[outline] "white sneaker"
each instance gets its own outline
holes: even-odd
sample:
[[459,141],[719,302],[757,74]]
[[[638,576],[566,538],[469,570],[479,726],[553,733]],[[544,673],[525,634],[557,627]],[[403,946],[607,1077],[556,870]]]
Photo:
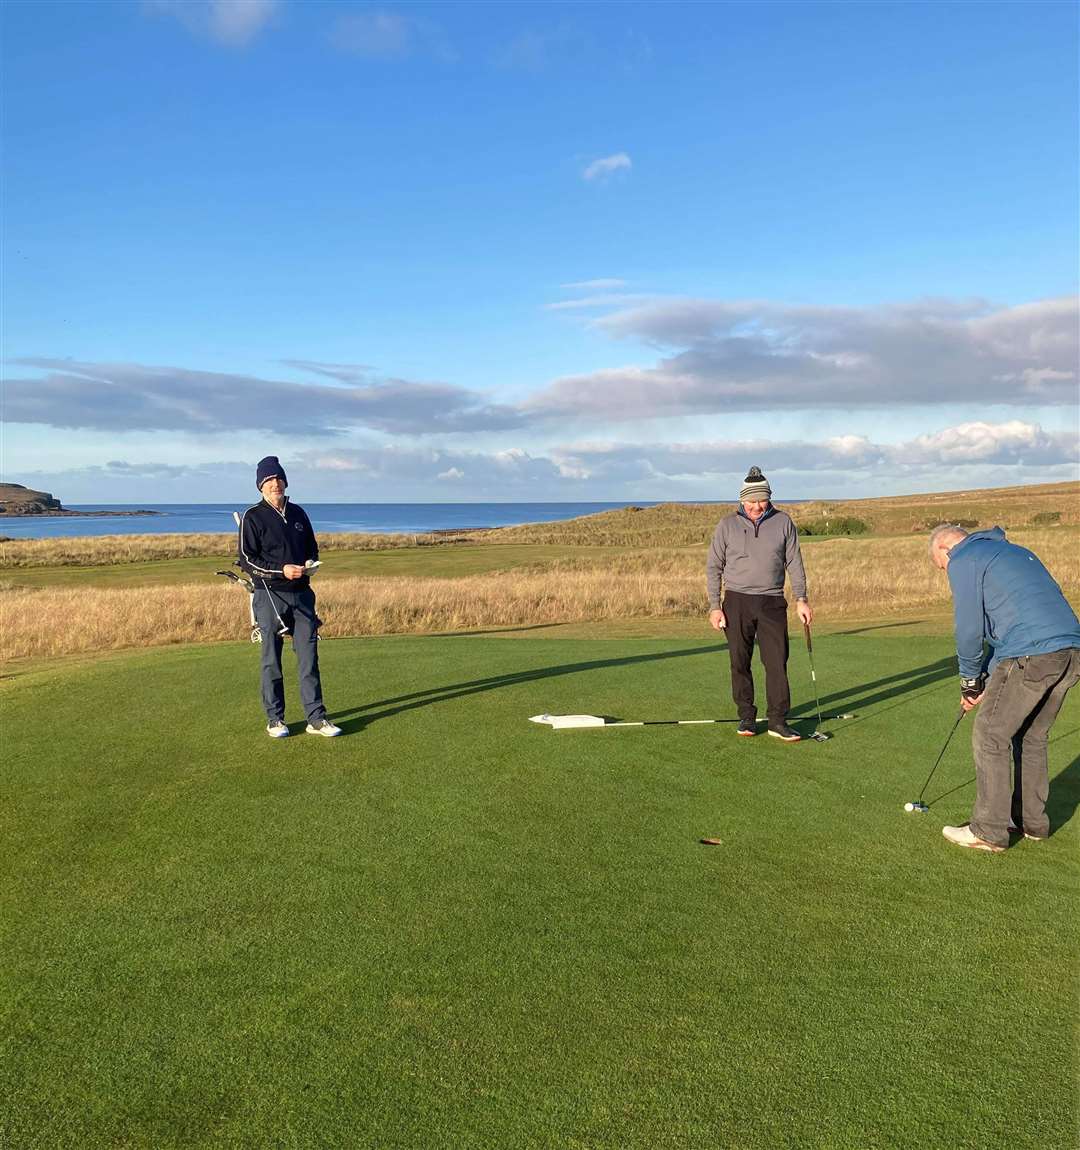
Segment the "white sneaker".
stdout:
[[1006,848],[979,838],[971,830],[968,824],[960,826],[945,826],[942,831],[944,838],[958,846],[995,853],[1002,853]]
[[306,727],[306,733],[320,735],[326,737],[333,737],[342,734],[341,728],[333,724],[327,719],[323,718],[308,723]]
[[281,738],[288,737],[290,733],[288,728],[282,720],[276,719],[269,722],[266,729],[269,736],[273,738]]

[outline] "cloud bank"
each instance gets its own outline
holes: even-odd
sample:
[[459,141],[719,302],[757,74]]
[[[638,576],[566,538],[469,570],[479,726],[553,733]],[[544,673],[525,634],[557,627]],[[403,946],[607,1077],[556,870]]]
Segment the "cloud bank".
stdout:
[[373,378],[369,368],[359,365],[323,364],[312,361],[290,361],[294,365],[335,380],[337,385],[296,383],[242,375],[133,364],[101,364],[28,357],[13,362],[47,371],[45,377],[4,380],[4,420],[13,423],[39,423],[61,428],[84,428],[109,431],[173,431],[209,433],[264,429],[295,436],[337,435],[349,429],[364,428],[394,435],[422,435],[459,431],[504,430],[521,426],[526,418],[511,407],[487,403],[481,394],[447,384]]
[[[292,487],[299,500],[332,501],[392,499],[496,500],[549,498],[582,499],[734,499],[742,476],[751,464],[762,466],[780,500],[818,494],[840,497],[847,492],[894,486],[908,491],[1075,479],[1080,458],[1080,441],[1075,434],[1048,432],[1035,423],[1016,420],[995,424],[977,421],[946,428],[897,444],[880,444],[858,434],[816,441],[725,440],[703,443],[576,443],[538,453],[517,448],[488,452],[438,446],[385,444],[361,447],[331,446],[300,451],[286,458]],[[253,481],[255,459],[183,465],[115,460],[105,465],[48,473],[24,473],[11,479],[61,494],[68,501],[219,501],[238,491],[244,499]]]
[[950,404],[1065,405],[1077,402],[1078,300],[1073,296],[996,310],[983,302],[927,301],[871,308],[784,305],[765,301],[732,302],[702,299],[667,299],[617,309],[590,321],[590,326],[617,339],[633,339],[667,353],[650,366],[635,364],[561,378],[528,399],[524,408],[537,416],[614,421],[753,410],[880,407]]
[[603,313],[584,323],[618,341],[634,340],[661,353],[655,361],[560,377],[513,403],[495,403],[487,393],[448,383],[381,377],[371,365],[291,359],[284,364],[316,378],[303,382],[130,363],[91,363],[36,356],[10,361],[45,374],[4,379],[4,416],[9,423],[33,423],[68,429],[210,433],[288,429],[293,436],[338,436],[357,429],[414,437],[526,430],[552,438],[677,418],[800,410],[861,412],[950,406],[1029,408],[1077,405],[1080,314],[1076,297],[995,309],[981,302],[926,301],[870,308],[812,307],[771,303],[627,297],[616,294],[563,302]]

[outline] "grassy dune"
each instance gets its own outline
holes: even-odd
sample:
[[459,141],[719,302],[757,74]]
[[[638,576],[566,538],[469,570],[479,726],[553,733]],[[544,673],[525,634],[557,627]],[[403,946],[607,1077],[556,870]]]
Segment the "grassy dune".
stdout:
[[[1063,525],[1080,525],[1080,482],[847,501],[816,502],[785,507],[797,524],[847,517],[863,520],[873,535],[906,535],[925,532],[942,521],[965,521],[974,528],[1000,525],[1014,528],[1045,525],[1048,518]],[[563,522],[503,528],[489,534],[491,541],[586,545],[673,546],[707,542],[719,518],[729,510],[728,505],[664,504],[655,507],[614,510]]]

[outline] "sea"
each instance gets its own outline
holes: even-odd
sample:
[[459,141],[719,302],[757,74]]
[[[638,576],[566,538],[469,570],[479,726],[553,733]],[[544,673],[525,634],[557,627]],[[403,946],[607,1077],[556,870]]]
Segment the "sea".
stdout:
[[[318,534],[346,532],[419,534],[437,531],[473,529],[558,521],[629,506],[656,506],[655,502],[395,503],[314,503],[302,502]],[[45,516],[0,517],[0,536],[16,539],[31,539],[129,534],[223,533],[235,530],[232,514],[246,504],[219,504],[69,505],[69,509],[83,512],[144,510],[161,513],[152,515],[55,517]]]

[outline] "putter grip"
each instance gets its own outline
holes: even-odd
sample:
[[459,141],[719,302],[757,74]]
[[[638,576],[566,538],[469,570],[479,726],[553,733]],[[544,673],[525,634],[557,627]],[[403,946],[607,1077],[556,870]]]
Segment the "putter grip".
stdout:
[[804,621],[804,631],[806,643],[808,651],[812,651],[812,643],[810,625]]

